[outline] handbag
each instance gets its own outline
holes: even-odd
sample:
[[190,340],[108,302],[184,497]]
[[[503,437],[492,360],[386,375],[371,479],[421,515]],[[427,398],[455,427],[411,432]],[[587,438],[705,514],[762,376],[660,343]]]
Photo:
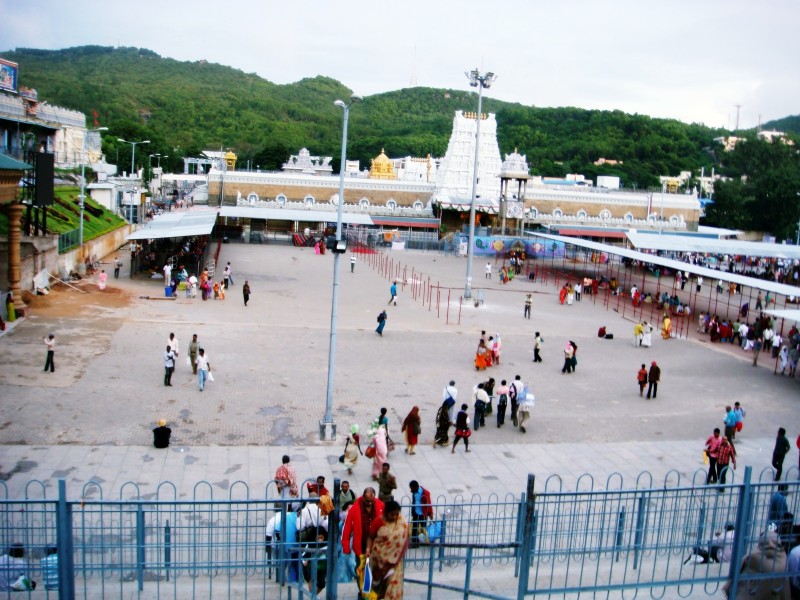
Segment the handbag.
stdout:
[[391,452],[395,450],[396,446],[395,442],[388,437],[388,434],[387,436],[387,452]]
[[421,424],[419,423],[414,423],[412,427],[412,428],[414,435],[420,435],[421,431]]
[[207,377],[208,381],[213,382],[214,382],[214,378],[210,370],[208,371],[208,375]]
[[339,456],[338,461],[338,462],[343,463],[344,463],[345,459],[345,455],[343,454]]
[[485,415],[491,415],[493,411],[493,408],[491,399],[490,397],[490,401],[486,405],[484,412]]
[[374,458],[376,453],[376,450],[374,441],[372,441],[365,450],[364,453],[367,458]]

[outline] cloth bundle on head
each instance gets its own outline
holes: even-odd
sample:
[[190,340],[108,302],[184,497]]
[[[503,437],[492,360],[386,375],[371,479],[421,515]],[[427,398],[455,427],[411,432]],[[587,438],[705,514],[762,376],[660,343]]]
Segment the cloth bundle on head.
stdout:
[[163,427],[167,425],[167,421],[166,420],[162,418],[157,421],[158,426]]
[[359,430],[360,432],[360,427],[358,424],[355,424],[351,425],[351,434],[358,434]]
[[334,505],[332,500],[329,495],[322,495],[319,499],[319,509],[322,516],[328,516],[334,509]]
[[652,361],[651,366],[657,366],[657,365],[656,361]]

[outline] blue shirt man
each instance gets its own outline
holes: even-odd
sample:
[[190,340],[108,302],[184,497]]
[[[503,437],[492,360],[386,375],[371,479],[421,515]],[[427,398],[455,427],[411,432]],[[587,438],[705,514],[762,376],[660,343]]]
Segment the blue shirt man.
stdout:
[[390,304],[394,303],[395,307],[397,304],[397,286],[395,282],[393,282],[390,288],[390,291],[391,297],[388,304]]

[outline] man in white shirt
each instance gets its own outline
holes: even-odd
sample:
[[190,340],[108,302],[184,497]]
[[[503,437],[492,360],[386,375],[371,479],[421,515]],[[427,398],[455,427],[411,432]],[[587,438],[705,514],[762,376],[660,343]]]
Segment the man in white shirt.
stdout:
[[227,262],[226,266],[223,272],[225,288],[227,289],[234,285],[234,281],[232,275],[232,268],[230,262]]
[[749,329],[748,323],[743,322],[739,327],[738,332],[740,337],[740,341],[743,349],[748,350],[747,336]]
[[171,283],[171,274],[172,268],[171,266],[168,262],[163,268],[164,275],[165,279],[165,286],[169,286]]
[[196,363],[198,375],[199,389],[202,392],[208,377],[209,372],[211,371],[208,357],[205,353],[204,349],[200,347]]
[[443,395],[443,400],[451,399],[453,401],[448,403],[449,407],[448,409],[449,413],[450,423],[454,422],[455,415],[454,410],[458,392],[455,386],[455,381],[451,380],[444,390]]
[[491,279],[492,273],[492,267],[490,262],[487,262],[485,269],[485,278],[487,279]]
[[511,401],[511,419],[514,426],[518,426],[518,407],[520,401],[524,400],[525,386],[521,379],[521,375],[516,375],[514,380],[509,388],[509,398]]
[[179,354],[179,343],[177,338],[174,333],[170,333],[167,344],[175,355],[177,357]]
[[[298,515],[297,524],[298,531],[302,531],[308,527],[321,527],[327,531],[328,527],[328,517],[321,514],[318,503],[314,502],[308,502]],[[313,493],[309,495],[309,499],[318,498],[317,494]]]

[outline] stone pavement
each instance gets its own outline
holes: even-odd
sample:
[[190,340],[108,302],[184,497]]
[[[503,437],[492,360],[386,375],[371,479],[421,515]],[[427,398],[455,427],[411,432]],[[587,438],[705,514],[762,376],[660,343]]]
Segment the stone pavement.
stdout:
[[[650,349],[632,347],[632,323],[587,297],[570,307],[558,305],[557,288],[518,279],[505,286],[482,278],[485,259],[475,258],[475,288],[484,287],[485,305],[461,307],[461,324],[456,324],[466,259],[421,252],[389,252],[388,257],[442,285],[442,300],[451,289],[450,324],[433,308],[412,299],[409,285],[401,288],[398,306],[388,306],[389,282],[362,256],[351,275],[346,254],[341,269],[334,412],[340,435],[336,443],[319,442],[318,423],[324,412],[329,337],[332,259],[305,247],[223,245],[219,263],[232,262],[236,284],[223,301],[163,299],[163,280],[128,279],[126,252],[122,276],[104,292],[86,284],[87,295],[62,288],[36,302],[32,316],[0,338],[3,358],[0,371],[0,475],[14,498],[31,478],[42,480],[54,491],[57,478],[65,477],[72,497],[89,481],[101,482],[106,497],[116,497],[123,482],[137,482],[141,494],[153,494],[159,481],[172,480],[181,495],[190,497],[197,482],[205,479],[222,498],[237,479],[247,483],[251,496],[261,496],[284,452],[292,455],[301,477],[341,474],[337,460],[351,422],[366,428],[383,405],[389,407],[392,435],[400,444],[390,459],[403,487],[414,477],[438,494],[522,493],[527,472],[533,472],[542,486],[549,475],[559,475],[568,489],[587,471],[601,488],[611,473],[619,472],[632,487],[639,471],[649,471],[657,482],[676,473],[687,483],[701,467],[702,442],[722,420],[724,404],[740,400],[749,412],[738,446],[740,465],[753,465],[757,479],[768,465],[776,429],[784,425],[793,441],[798,434],[798,381],[773,375],[771,361],[762,358],[762,368],[752,368],[750,355],[695,339],[663,341],[657,334]],[[526,434],[492,425],[473,434],[471,454],[430,448],[431,435],[444,384],[455,378],[461,400],[468,402],[472,386],[489,376],[511,380],[518,373],[537,396],[533,428]],[[193,332],[207,350],[216,380],[201,394],[184,358]],[[480,330],[502,334],[502,364],[476,374],[472,361]],[[414,404],[420,406],[424,430],[416,456],[404,454],[399,424]],[[658,400],[639,399],[635,377],[639,365],[656,360],[663,369]],[[163,386],[163,352],[169,332],[176,332],[182,348],[171,389]],[[151,448],[151,428],[163,416],[173,428],[173,446],[165,452]],[[52,330],[58,338],[55,375],[41,373],[45,353],[42,338]],[[579,345],[577,373],[561,375],[562,347],[570,338]],[[534,330],[545,336],[544,363],[530,362]],[[366,459],[350,479],[357,489],[371,482]],[[376,314],[385,307],[390,315],[383,338],[374,333]],[[522,319],[524,294],[534,292],[533,319]],[[246,278],[254,291],[248,308],[243,306],[240,288]],[[617,335],[613,341],[595,337],[600,324]],[[785,466],[798,464],[794,448]]]

